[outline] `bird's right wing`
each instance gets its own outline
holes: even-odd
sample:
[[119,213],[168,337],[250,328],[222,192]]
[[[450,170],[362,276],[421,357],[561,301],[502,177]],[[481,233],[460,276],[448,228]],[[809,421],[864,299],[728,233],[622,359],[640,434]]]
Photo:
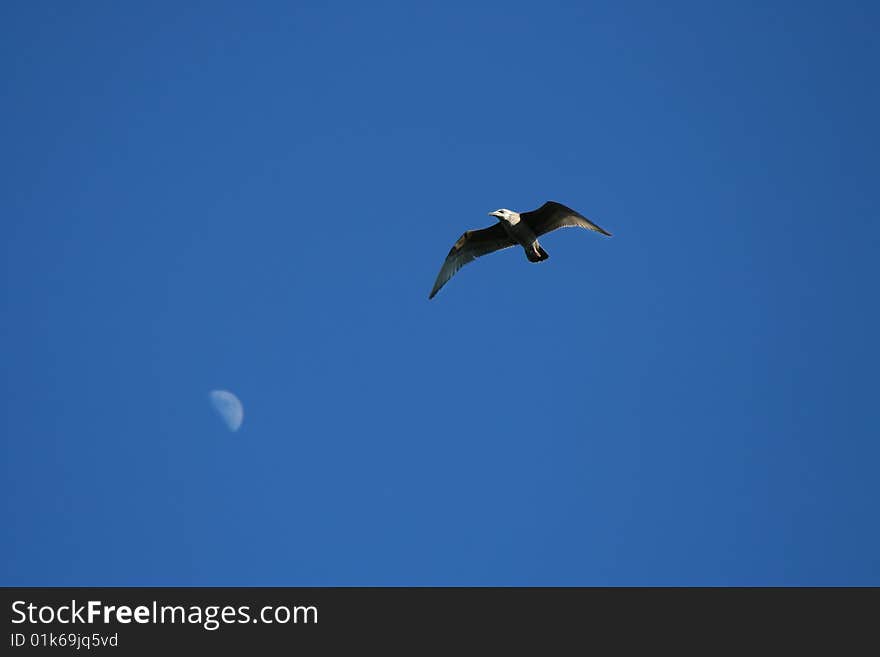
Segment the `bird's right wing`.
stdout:
[[553,201],[549,201],[537,209],[529,212],[521,213],[521,217],[532,229],[537,237],[563,227],[580,227],[595,231],[607,236],[612,236],[609,232],[600,227],[579,213],[564,205]]
[[478,258],[495,251],[511,247],[516,244],[509,236],[503,226],[499,223],[487,228],[465,232],[452,247],[445,260],[437,277],[428,299],[433,298],[437,293],[455,274],[460,268]]

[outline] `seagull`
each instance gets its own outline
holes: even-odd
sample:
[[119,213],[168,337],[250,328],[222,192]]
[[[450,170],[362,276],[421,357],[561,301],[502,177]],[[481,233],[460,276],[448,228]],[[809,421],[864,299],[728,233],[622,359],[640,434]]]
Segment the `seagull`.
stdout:
[[488,213],[498,219],[498,223],[483,229],[466,231],[451,248],[441,268],[428,299],[432,299],[445,284],[465,265],[484,255],[518,245],[522,246],[529,261],[535,263],[545,261],[549,256],[536,239],[542,235],[563,227],[579,227],[595,231],[609,237],[611,234],[574,210],[560,203],[553,201],[548,201],[539,208],[528,212],[518,213],[504,208]]

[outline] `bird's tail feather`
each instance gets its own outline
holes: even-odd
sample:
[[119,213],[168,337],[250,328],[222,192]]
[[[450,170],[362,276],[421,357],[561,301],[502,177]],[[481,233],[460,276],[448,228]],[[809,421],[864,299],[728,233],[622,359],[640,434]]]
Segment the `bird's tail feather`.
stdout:
[[549,255],[539,244],[535,243],[532,248],[527,250],[526,252],[529,262],[540,262],[545,260],[549,258]]

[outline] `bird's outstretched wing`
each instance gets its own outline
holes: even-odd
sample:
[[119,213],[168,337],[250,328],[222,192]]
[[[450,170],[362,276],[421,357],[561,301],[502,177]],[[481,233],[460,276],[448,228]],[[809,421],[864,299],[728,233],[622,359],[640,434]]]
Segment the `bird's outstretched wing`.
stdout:
[[595,231],[607,236],[611,236],[611,234],[574,210],[554,201],[549,201],[537,209],[530,212],[521,213],[521,218],[529,225],[537,237],[563,227],[580,227]]
[[492,252],[514,246],[515,242],[508,236],[507,232],[500,223],[487,228],[466,232],[458,239],[449,252],[440,270],[428,299],[433,298],[437,293],[452,277],[460,268],[478,258]]

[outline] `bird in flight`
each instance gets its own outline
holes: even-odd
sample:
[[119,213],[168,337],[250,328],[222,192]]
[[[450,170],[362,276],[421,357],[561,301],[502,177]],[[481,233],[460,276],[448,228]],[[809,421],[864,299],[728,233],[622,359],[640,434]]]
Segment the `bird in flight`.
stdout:
[[563,227],[580,227],[595,231],[607,236],[611,234],[574,210],[554,201],[548,201],[536,210],[520,213],[503,208],[488,214],[498,219],[498,223],[483,229],[466,231],[451,248],[441,268],[429,297],[433,298],[442,287],[465,265],[484,255],[514,246],[518,244],[522,246],[529,261],[534,263],[546,260],[549,256],[539,243],[537,237]]

